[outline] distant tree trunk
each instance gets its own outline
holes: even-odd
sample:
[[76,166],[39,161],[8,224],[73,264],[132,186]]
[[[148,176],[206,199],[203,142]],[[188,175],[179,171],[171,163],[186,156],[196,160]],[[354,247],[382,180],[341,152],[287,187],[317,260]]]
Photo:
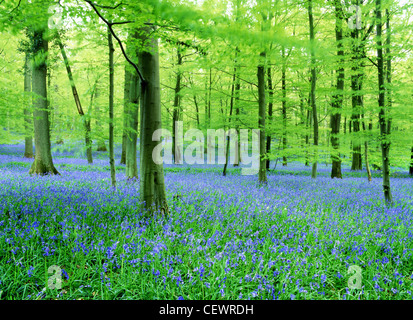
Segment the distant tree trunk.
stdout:
[[44,37],[47,32],[46,30],[35,30],[33,37],[33,56],[34,66],[32,70],[32,90],[35,95],[33,116],[34,120],[35,142],[35,159],[29,172],[31,174],[38,174],[42,175],[49,174],[59,174],[59,173],[54,166],[52,156],[51,154],[49,114],[47,102],[47,70],[46,55],[48,52],[48,41]]
[[33,117],[31,103],[32,98],[28,96],[32,90],[32,79],[29,53],[26,52],[24,70],[24,91],[26,95],[24,100],[25,104],[24,109],[24,116],[25,138],[25,147],[24,158],[33,158],[33,136],[32,132],[33,132],[32,122],[31,118]]
[[[234,70],[234,72],[232,81],[231,90],[230,106],[229,123],[229,129],[230,127],[233,111],[234,99],[235,84],[237,71],[237,67],[235,65]],[[226,147],[225,158],[225,162],[223,170],[223,176],[227,176],[226,175],[227,168],[229,156],[230,136],[226,136]]]
[[[140,51],[139,57],[139,64],[145,81],[142,81],[141,88],[141,119],[140,142],[140,169],[141,173],[140,186],[140,193],[142,204],[142,209],[148,214],[153,214],[157,212],[164,215],[168,215],[169,209],[167,204],[163,168],[163,164],[156,164],[153,159],[153,149],[158,145],[158,141],[153,141],[152,137],[155,130],[160,129],[162,124],[161,119],[160,83],[159,74],[159,64],[158,41],[154,38],[148,38],[146,47],[150,48]],[[153,30],[150,26],[142,29],[142,30],[147,37],[151,37]]]
[[260,142],[260,147],[259,176],[259,183],[262,184],[267,183],[266,164],[266,146],[265,123],[266,112],[265,91],[265,75],[264,68],[266,53],[262,52],[260,55],[260,63],[257,69],[258,87],[259,112],[259,119],[258,123],[260,135],[259,144]]
[[[286,85],[286,63],[285,50],[283,46],[282,51],[282,74],[281,78],[282,88],[282,123],[283,127],[282,138],[283,152],[284,154],[287,147],[287,113],[286,100],[287,96]],[[282,165],[287,167],[287,158],[285,154],[283,156],[283,161]]]
[[[269,98],[268,107],[268,119],[270,123],[272,122],[273,112],[273,96],[274,94],[272,80],[271,67],[268,67],[267,70],[268,93]],[[268,155],[271,151],[271,134],[268,134],[266,138],[267,139],[266,144],[266,149]],[[266,165],[266,169],[269,170],[270,168],[270,159],[267,159]]]
[[176,80],[174,100],[173,109],[173,113],[172,136],[172,154],[173,160],[175,164],[182,164],[182,156],[180,146],[177,148],[175,132],[176,132],[176,122],[180,120],[181,114],[180,105],[181,77],[181,73],[180,68],[182,64],[182,57],[179,44],[177,50],[177,75]]
[[109,149],[110,167],[112,187],[116,187],[116,177],[114,157],[114,118],[113,114],[114,102],[114,51],[112,35],[108,27],[108,36],[109,58]]
[[310,108],[307,109],[306,124],[306,132],[305,139],[306,149],[305,162],[305,166],[309,166],[309,153],[308,148],[310,144],[310,138],[309,129],[311,126],[311,116],[312,116]]
[[[365,163],[368,180],[370,183],[372,180],[371,171],[370,171],[368,153],[368,141],[366,138],[365,143]],[[366,131],[366,128],[364,120],[364,115],[362,115],[363,122],[362,123],[363,127],[363,131]],[[373,130],[372,129],[372,123],[370,123],[369,126],[369,131]]]
[[[101,111],[99,103],[96,103],[95,110],[96,115],[99,115],[96,119],[95,125],[97,132],[98,130],[97,143],[97,151],[100,152],[106,152],[107,150],[104,139],[102,136],[103,134],[103,127],[101,123],[98,119],[100,119]],[[98,87],[96,87],[95,90],[95,100],[97,100],[100,94]]]
[[93,163],[91,133],[90,120],[86,119],[83,111],[78,93],[75,84],[72,72],[68,58],[66,54],[65,49],[60,37],[59,33],[56,34],[56,39],[61,51],[62,56],[65,64],[67,73],[72,90],[72,92],[76,105],[79,115],[82,116],[85,132],[85,142],[87,159],[89,164]]
[[359,38],[359,31],[356,27],[351,31],[352,43],[352,73],[351,77],[352,101],[352,113],[351,120],[353,127],[353,139],[351,139],[352,143],[352,161],[351,170],[362,170],[362,160],[360,138],[358,134],[360,130],[360,114],[362,105],[361,90],[361,80],[362,76],[361,71],[361,60],[362,60],[360,39]]
[[[382,31],[382,17],[381,0],[376,0],[376,19],[377,41],[377,54],[378,76],[379,98],[378,97],[379,111],[379,122],[381,139],[382,161],[383,183],[383,190],[386,203],[389,204],[393,203],[390,184],[390,173],[389,156],[390,144],[389,137],[391,125],[390,119],[387,113],[385,94],[385,82],[384,63],[383,54]],[[388,38],[390,36],[389,25],[387,31]],[[389,69],[389,74],[392,72]]]
[[333,98],[331,120],[331,144],[333,148],[333,151],[331,155],[332,161],[332,165],[331,178],[342,178],[341,163],[340,155],[338,151],[340,145],[340,141],[338,136],[340,131],[341,112],[343,101],[344,79],[344,68],[343,63],[344,57],[343,42],[342,44],[343,36],[343,27],[342,29],[343,13],[340,0],[335,0],[336,30],[335,28],[337,48],[338,65],[336,73],[337,75],[337,82],[336,86],[337,92]]
[[120,164],[126,164],[126,148],[128,133],[128,116],[129,112],[128,107],[130,99],[130,94],[131,78],[132,74],[128,71],[128,67],[126,64],[125,69],[124,91],[124,102],[123,123],[122,143],[122,147]]
[[196,110],[196,114],[197,128],[200,129],[200,124],[199,109],[198,103],[196,97],[196,95],[193,95],[193,99],[195,106]]
[[[138,76],[136,73],[132,73],[130,81],[130,101],[128,109],[128,130],[126,148],[126,177],[129,179],[139,179],[137,163],[137,138],[138,134],[139,112],[140,86],[140,81]],[[139,54],[136,52],[136,56]]]
[[315,90],[316,92],[316,68],[315,64],[316,62],[314,50],[314,28],[312,8],[312,0],[308,0],[308,11],[309,21],[311,53],[311,82],[310,101],[313,117],[314,139],[315,152],[312,169],[312,173],[311,175],[314,180],[317,175],[318,148],[318,141],[319,137],[318,128],[318,121],[316,103],[315,98],[316,100]]
[[[126,110],[125,117],[126,141],[125,145],[126,149],[126,176],[128,180],[135,179],[139,179],[137,160],[137,143],[138,135],[139,113],[140,87],[140,80],[138,74],[135,72],[133,73],[129,73],[128,79],[124,79],[129,82],[128,97],[128,103],[125,103]],[[137,59],[139,54],[139,50],[134,44],[129,47],[128,53]],[[133,33],[130,33],[131,41],[136,42],[135,40],[140,39],[138,31]]]
[[411,153],[411,160],[409,169],[409,173],[412,177],[413,175],[413,148],[412,146]]
[[[235,117],[236,124],[235,126],[237,133],[238,138],[237,142],[237,146],[235,152],[235,156],[234,167],[238,167],[242,161],[241,156],[241,145],[239,120],[240,112],[240,107],[239,103],[240,95],[240,89],[241,89],[239,76],[239,68],[237,68],[237,73],[238,73],[235,80],[234,97]],[[236,52],[238,53],[239,52],[238,48],[236,48]]]

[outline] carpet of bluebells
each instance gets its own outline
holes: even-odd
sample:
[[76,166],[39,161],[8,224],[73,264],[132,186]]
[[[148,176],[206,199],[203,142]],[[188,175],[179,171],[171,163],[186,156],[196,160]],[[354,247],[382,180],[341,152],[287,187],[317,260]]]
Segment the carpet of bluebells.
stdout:
[[[111,187],[107,153],[95,154],[94,165],[88,165],[83,156],[72,152],[54,149],[54,162],[61,176],[29,176],[28,171],[33,160],[23,158],[23,145],[0,145],[0,299],[286,299],[413,299],[413,179],[401,172],[392,172],[392,188],[395,205],[387,208],[383,201],[380,173],[375,171],[373,181],[369,183],[364,173],[354,173],[344,167],[344,180],[330,179],[330,167],[320,164],[317,180],[310,179],[310,167],[295,163],[268,173],[268,185],[259,187],[256,176],[242,176],[236,168],[231,167],[226,178],[221,175],[222,166],[165,166],[165,178],[170,214],[169,218],[145,219],[139,211],[139,182],[128,182],[125,178],[123,165],[117,165],[117,189]],[[54,274],[47,271],[51,265],[61,268],[62,286],[52,289],[48,284]],[[348,271],[355,265],[361,272]],[[120,160],[118,147],[116,164]]]

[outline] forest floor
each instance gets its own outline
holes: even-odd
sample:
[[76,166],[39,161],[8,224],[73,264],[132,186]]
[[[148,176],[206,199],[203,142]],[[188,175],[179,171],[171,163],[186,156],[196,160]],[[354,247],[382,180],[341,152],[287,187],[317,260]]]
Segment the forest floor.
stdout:
[[[394,206],[386,207],[383,200],[380,172],[374,172],[373,181],[369,183],[363,173],[344,168],[344,180],[330,179],[330,167],[319,163],[319,175],[315,181],[310,176],[311,168],[295,163],[268,173],[268,185],[259,187],[256,176],[243,176],[231,166],[226,177],[222,177],[222,166],[165,166],[165,178],[170,218],[144,219],[139,211],[139,182],[128,182],[125,178],[123,165],[116,165],[117,189],[112,189],[107,155],[94,153],[94,165],[89,165],[80,153],[54,150],[54,161],[60,176],[29,176],[28,171],[33,160],[22,158],[24,145],[0,145],[0,299],[238,299],[413,299],[413,182],[404,172],[394,172],[391,180]],[[52,289],[60,269],[63,282]]]

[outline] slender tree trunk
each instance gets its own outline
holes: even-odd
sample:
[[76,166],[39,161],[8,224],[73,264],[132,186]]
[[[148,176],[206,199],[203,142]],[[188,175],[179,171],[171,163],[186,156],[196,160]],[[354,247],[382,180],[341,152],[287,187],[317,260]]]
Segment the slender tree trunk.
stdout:
[[338,65],[336,73],[337,75],[337,82],[336,86],[337,92],[333,98],[331,120],[331,144],[333,148],[333,151],[331,155],[332,161],[332,165],[331,178],[342,178],[341,164],[341,160],[339,152],[340,142],[339,137],[341,117],[341,112],[343,101],[344,79],[344,68],[343,64],[344,60],[343,39],[343,13],[340,1],[339,0],[335,0],[336,28],[335,32],[336,36],[337,49]]
[[[390,174],[389,157],[390,143],[389,139],[390,129],[390,119],[387,113],[385,94],[385,80],[384,65],[382,35],[382,15],[381,0],[376,0],[376,19],[377,41],[377,54],[378,76],[379,98],[378,96],[379,112],[379,122],[381,139],[382,161],[383,183],[383,190],[386,203],[389,204],[393,203],[390,184]],[[388,28],[386,32],[391,32]]]
[[[368,148],[368,140],[366,139],[364,144],[365,146],[365,163],[368,180],[370,183],[372,180],[372,178],[370,169],[369,165]],[[365,120],[364,119],[364,114],[362,115],[363,123],[362,121],[363,131],[366,132]],[[372,123],[370,123],[369,126],[369,131],[373,130],[372,129]]]
[[266,53],[262,52],[260,55],[260,63],[257,69],[258,87],[259,112],[259,119],[258,123],[260,135],[259,143],[260,141],[260,150],[259,173],[259,183],[263,184],[267,183],[266,164],[266,145],[265,124],[266,112],[265,89],[265,75],[264,68]]
[[72,72],[68,58],[66,54],[65,49],[60,37],[59,33],[57,33],[56,38],[58,44],[60,48],[61,52],[66,68],[67,73],[72,90],[72,92],[76,105],[79,115],[82,116],[85,132],[85,142],[87,159],[89,164],[93,163],[92,151],[91,130],[90,124],[90,120],[86,119],[84,114],[78,93],[75,84]]
[[312,171],[311,175],[314,180],[317,175],[318,148],[318,141],[319,137],[317,109],[316,104],[316,97],[315,93],[316,89],[316,68],[315,64],[316,62],[314,48],[314,28],[312,8],[312,0],[309,0],[308,3],[309,27],[310,31],[311,55],[311,81],[310,102],[313,116],[314,142],[315,149],[314,152],[315,153],[313,162]]
[[[97,151],[100,152],[106,152],[107,150],[105,143],[103,131],[103,127],[100,121],[96,117],[95,126],[98,132],[97,139]],[[99,103],[96,103],[95,110],[96,116],[97,114],[100,120],[101,111]],[[95,100],[99,99],[100,92],[98,87],[96,87],[95,90]]]
[[[230,108],[229,121],[228,120],[229,126],[230,129],[231,120],[233,112],[234,98],[235,84],[237,71],[237,67],[235,65],[234,70],[234,72],[232,82],[231,89]],[[226,136],[226,147],[225,158],[225,162],[223,170],[223,176],[227,176],[226,175],[227,168],[229,156],[230,136]]]
[[[149,48],[144,51],[140,51],[139,58],[139,64],[145,81],[142,81],[141,88],[141,119],[140,142],[140,169],[141,173],[140,186],[140,193],[142,204],[142,209],[148,214],[153,214],[157,212],[166,216],[169,211],[167,203],[166,196],[163,167],[162,163],[157,165],[152,157],[153,149],[157,146],[158,142],[152,139],[154,131],[161,128],[161,112],[160,89],[158,41],[154,38],[150,38],[147,40]],[[142,30],[149,38],[154,30],[150,27],[147,27]]]
[[[273,112],[273,97],[274,93],[273,89],[272,78],[271,67],[268,67],[267,70],[268,93],[269,98],[268,107],[268,119],[270,123],[272,122]],[[271,134],[267,134],[266,149],[268,155],[271,151]],[[266,166],[267,171],[270,170],[270,159],[267,159]]]
[[285,50],[283,46],[282,49],[282,74],[281,78],[282,88],[282,120],[283,130],[282,134],[283,156],[283,161],[282,165],[287,167],[287,158],[284,152],[286,152],[285,151],[287,147],[287,111],[286,100],[287,96],[286,85],[286,63]]
[[24,116],[25,138],[25,147],[24,158],[33,158],[33,133],[32,135],[33,130],[31,118],[32,118],[32,109],[30,101],[32,100],[29,96],[32,90],[32,79],[29,53],[26,52],[25,60],[24,73],[24,91],[26,95],[25,97]]
[[309,153],[308,149],[310,144],[310,138],[309,129],[311,126],[311,112],[310,108],[307,109],[306,124],[306,132],[305,139],[306,149],[305,162],[305,166],[309,166]]
[[35,30],[33,38],[33,59],[35,62],[32,71],[32,90],[35,95],[34,104],[34,113],[33,111],[35,138],[35,159],[29,172],[31,174],[38,174],[42,175],[49,174],[59,174],[59,173],[54,166],[52,156],[51,154],[49,114],[47,102],[47,69],[46,56],[48,52],[48,40],[45,39],[46,30]]
[[128,68],[130,66],[126,65],[125,66],[125,70],[124,91],[124,102],[123,123],[122,143],[122,147],[120,164],[126,164],[126,148],[128,136],[128,124],[129,120],[128,118],[129,112],[128,108],[130,99],[130,95],[131,79],[132,75]]
[[130,84],[130,103],[128,109],[129,112],[128,117],[128,131],[126,146],[126,177],[129,179],[139,179],[138,173],[137,162],[137,137],[138,133],[139,113],[140,86],[140,81],[137,74],[133,73],[131,77]]
[[116,177],[114,157],[114,118],[113,114],[114,102],[114,51],[112,35],[108,27],[108,36],[109,58],[109,149],[110,167],[112,187],[116,187]]
[[411,159],[409,169],[409,173],[412,177],[413,175],[413,148],[412,146],[411,153]]
[[196,95],[193,95],[193,99],[195,106],[196,110],[196,114],[197,128],[200,129],[200,121],[199,112],[199,108],[197,100]]
[[177,121],[179,121],[181,116],[180,104],[181,78],[181,73],[180,68],[182,64],[182,57],[179,45],[178,44],[177,51],[177,73],[175,89],[174,101],[173,108],[172,141],[172,152],[173,160],[175,164],[182,164],[182,153],[179,144],[177,148],[175,132],[177,128],[176,127]]
[[352,73],[351,77],[352,101],[352,113],[351,120],[353,127],[352,150],[352,161],[351,170],[362,170],[362,160],[360,139],[359,135],[360,129],[361,96],[361,62],[362,58],[361,53],[361,46],[359,36],[359,30],[356,28],[351,31],[352,43]]
[[[138,135],[139,113],[140,87],[141,83],[137,73],[134,72],[130,74],[128,81],[130,86],[128,91],[129,95],[128,99],[126,119],[126,151],[126,176],[128,180],[135,179],[139,179],[138,169],[137,162],[137,141]],[[129,52],[136,59],[139,55],[139,51],[134,45],[134,49]],[[133,33],[135,34],[131,34],[132,39],[137,39],[140,37],[138,33]]]
[[[234,167],[238,167],[242,161],[241,156],[241,149],[240,128],[239,123],[240,111],[240,107],[239,103],[240,95],[240,90],[241,88],[239,76],[239,68],[237,68],[237,75],[235,79],[234,100],[235,113],[236,129],[238,138],[235,152],[235,156]],[[237,47],[236,50],[237,54],[239,53],[239,49]]]

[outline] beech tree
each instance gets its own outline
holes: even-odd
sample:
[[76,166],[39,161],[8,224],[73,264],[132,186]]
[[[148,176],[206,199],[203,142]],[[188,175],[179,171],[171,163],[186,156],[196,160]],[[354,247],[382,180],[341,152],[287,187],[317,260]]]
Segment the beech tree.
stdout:
[[31,174],[38,174],[42,175],[47,174],[59,174],[53,163],[51,152],[49,115],[47,99],[47,65],[48,41],[48,32],[46,24],[42,26],[38,26],[33,30],[32,49],[33,58],[32,89],[35,98],[33,104],[34,111],[33,113],[34,117],[35,159],[29,172]]

